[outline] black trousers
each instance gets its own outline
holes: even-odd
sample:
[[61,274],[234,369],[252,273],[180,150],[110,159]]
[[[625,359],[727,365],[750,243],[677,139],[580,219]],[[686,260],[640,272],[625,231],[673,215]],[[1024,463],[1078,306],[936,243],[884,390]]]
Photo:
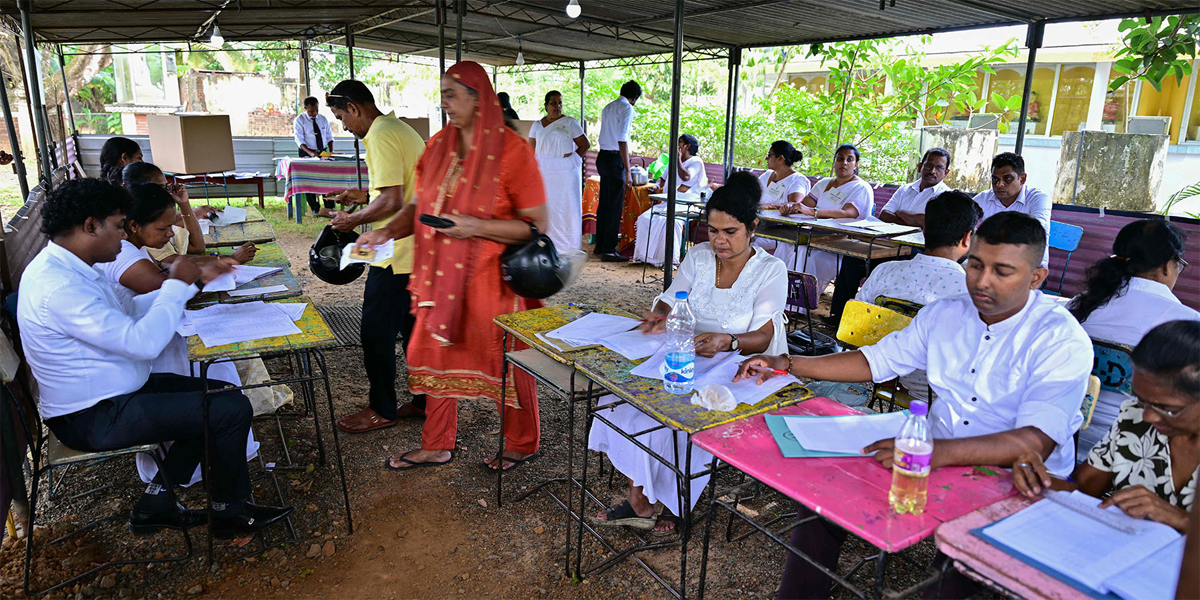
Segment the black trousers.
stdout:
[[[152,374],[144,386],[136,392],[103,400],[88,409],[46,420],[46,424],[62,442],[71,448],[84,451],[110,451],[148,443],[174,442],[163,461],[163,470],[174,485],[189,481],[204,453],[203,422],[203,381],[199,378],[168,374]],[[251,487],[246,458],[246,443],[253,416],[252,406],[241,391],[212,391],[209,412],[211,488],[214,502],[235,502],[250,498]],[[210,388],[231,387],[228,383],[210,380]],[[162,484],[162,472],[154,480]]]
[[[322,205],[317,194],[306,193],[307,194],[302,194],[310,209],[314,213],[319,211]],[[324,207],[332,209],[337,205],[333,200],[323,200]],[[308,158],[309,156],[303,149],[299,149],[298,154],[300,158]]]
[[[821,517],[793,528],[789,544],[832,571],[838,572],[838,562],[842,546],[848,534],[843,528]],[[778,595],[778,600],[803,600],[829,597],[834,581],[806,561],[788,552]],[[951,570],[946,572],[940,586],[936,584],[924,592],[923,598],[961,599],[970,597],[980,589],[979,584],[958,572]],[[813,511],[799,505],[797,518],[801,520],[818,515]],[[934,559],[933,568],[939,568],[950,558],[939,552]]]
[[600,179],[599,199],[596,217],[596,235],[595,254],[612,253],[616,251],[624,201],[626,176],[624,164],[618,151],[602,151],[597,154],[596,166]]
[[[401,336],[406,349],[414,324],[414,318],[410,313],[410,295],[408,289],[409,274],[394,274],[390,268],[369,267],[365,286],[360,333],[364,355],[364,363],[369,383],[369,406],[384,419],[395,419],[397,415],[397,396],[396,392],[397,362],[396,342],[397,336]],[[421,395],[413,398],[414,404],[423,410],[426,398]]]

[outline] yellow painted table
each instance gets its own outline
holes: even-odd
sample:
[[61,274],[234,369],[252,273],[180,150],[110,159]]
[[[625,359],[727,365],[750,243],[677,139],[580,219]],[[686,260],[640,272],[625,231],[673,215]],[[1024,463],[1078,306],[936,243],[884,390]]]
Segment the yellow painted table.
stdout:
[[[291,355],[295,376],[288,379],[259,384],[254,387],[297,384],[303,387],[301,397],[307,413],[311,414],[316,435],[320,462],[323,466],[326,461],[324,444],[316,406],[316,382],[322,382],[327,399],[330,422],[334,442],[337,467],[342,489],[349,534],[353,533],[352,517],[338,432],[334,422],[335,416],[331,387],[323,350],[337,346],[337,338],[309,299],[302,296],[283,301],[307,304],[302,317],[295,322],[301,333],[210,347],[205,346],[198,335],[187,337],[189,360],[200,364],[201,376],[207,378],[208,369],[213,363],[252,358],[265,358]],[[212,555],[211,530],[208,554]],[[292,527],[289,518],[287,526]]]
[[289,267],[284,266],[281,271],[251,281],[235,289],[244,290],[264,289],[273,286],[283,286],[285,290],[260,293],[252,295],[230,296],[229,292],[201,292],[186,304],[189,309],[195,309],[220,303],[232,304],[256,301],[269,301],[296,297],[302,295],[302,288]]
[[[253,260],[246,264],[253,266],[275,267],[276,266],[290,266],[290,262],[281,246],[275,242],[267,242],[269,243],[256,244],[257,251]],[[234,246],[223,246],[211,250],[220,256],[228,256],[234,253],[238,247]]]
[[256,221],[223,226],[209,226],[209,232],[204,235],[205,246],[209,248],[224,246],[239,246],[247,242],[264,243],[275,241],[275,235],[270,225],[265,221]]

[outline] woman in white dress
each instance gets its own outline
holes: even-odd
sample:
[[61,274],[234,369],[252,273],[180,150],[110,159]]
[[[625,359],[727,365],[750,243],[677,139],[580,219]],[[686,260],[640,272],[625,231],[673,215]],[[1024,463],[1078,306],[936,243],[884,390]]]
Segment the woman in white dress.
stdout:
[[[1162,323],[1175,320],[1200,320],[1200,313],[1182,304],[1172,291],[1184,267],[1185,238],[1182,232],[1164,219],[1148,219],[1132,222],[1123,227],[1114,240],[1111,257],[1100,260],[1088,269],[1086,289],[1070,301],[1068,307],[1091,338],[1135,347],[1149,331]],[[1078,434],[1077,462],[1086,460],[1089,452],[1105,435],[1119,416],[1122,403],[1130,398],[1117,391],[1100,390],[1090,426]]]
[[564,115],[561,92],[551,91],[545,95],[546,116],[532,124],[529,135],[530,143],[534,148],[545,188],[549,223],[548,234],[559,253],[582,248],[582,196],[583,182],[582,175],[583,159],[590,145],[579,122],[571,117]]
[[[120,253],[114,261],[95,265],[111,284],[118,299],[136,316],[148,310],[156,293],[168,275],[149,255],[148,248],[162,248],[174,236],[173,227],[176,221],[175,199],[162,187],[151,183],[143,183],[128,187],[133,200],[126,214],[125,230],[127,239],[122,240]],[[151,373],[172,373],[185,376],[199,376],[198,367],[194,369],[189,360],[186,340],[177,334],[151,365]],[[242,381],[233,362],[213,364],[208,374],[211,379],[240,386]],[[207,283],[231,268],[230,262],[208,260],[200,264],[200,282]],[[143,481],[150,482],[158,470],[152,459],[139,455],[137,459],[137,468]],[[259,446],[251,431],[247,445],[248,460],[254,457]],[[190,481],[183,485],[190,485],[200,480],[199,466]]]
[[[766,156],[767,170],[758,178],[763,191],[762,210],[780,210],[787,206],[799,203],[810,192],[811,184],[807,177],[792,167],[803,160],[803,154],[786,140],[778,140],[771,145]],[[772,252],[776,250],[778,241],[756,238],[755,244]]]
[[[705,208],[710,241],[696,246],[687,254],[671,287],[658,297],[651,312],[646,313],[642,330],[648,334],[665,330],[665,318],[674,304],[676,292],[689,292],[689,302],[696,318],[696,354],[704,357],[727,351],[776,354],[787,351],[783,314],[787,290],[787,272],[782,262],[752,244],[761,190],[753,174],[736,173],[713,196]],[[592,518],[599,525],[632,527],[669,533],[678,524],[680,501],[675,473],[597,419],[592,425],[588,446],[591,450],[607,453],[612,464],[629,478],[629,499]],[[598,413],[628,434],[654,428],[658,423],[629,404],[621,404]],[[638,436],[638,440],[663,457],[673,456],[675,435],[667,428]],[[712,456],[698,448],[692,448],[692,472],[700,472]],[[707,481],[707,477],[691,480],[691,501],[694,506]],[[686,456],[686,436],[679,436],[679,457]],[[657,519],[653,516],[656,501],[666,506]],[[600,399],[600,406],[616,401],[613,396]]]
[[[787,205],[780,209],[781,215],[800,214],[819,219],[865,219],[873,213],[873,193],[869,184],[857,176],[860,154],[857,148],[850,144],[844,144],[836,150],[833,168],[834,176],[824,178],[813,185],[808,195],[799,203]],[[788,269],[808,273],[816,278],[819,292],[823,291],[837,276],[839,256],[815,249],[805,262],[806,245],[779,244],[774,252],[775,256],[783,260]]]
[[[659,267],[663,265],[665,253],[666,219],[665,214],[666,208],[665,203],[653,207],[639,215],[635,225],[636,229],[635,246],[633,258]],[[701,193],[708,194],[708,181],[703,160],[698,156],[699,144],[698,139],[689,134],[682,134],[677,143],[678,163],[677,191],[682,194],[696,195]],[[674,226],[673,264],[678,264],[683,231],[687,220],[682,207],[677,206],[677,215]],[[662,193],[667,183],[667,177],[665,173],[657,182],[651,193]]]

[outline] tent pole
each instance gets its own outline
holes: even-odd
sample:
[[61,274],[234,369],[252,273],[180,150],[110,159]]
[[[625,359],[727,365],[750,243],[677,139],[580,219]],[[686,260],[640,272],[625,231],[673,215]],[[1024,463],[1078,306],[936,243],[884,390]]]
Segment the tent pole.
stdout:
[[585,106],[586,100],[585,79],[586,73],[584,61],[579,61],[580,96],[581,105],[580,106],[580,123],[585,135],[587,132],[586,111]]
[[20,142],[9,100],[7,89],[7,83],[0,75],[0,106],[2,110],[14,161],[14,167],[21,190],[23,201],[29,197],[29,187],[24,162],[24,157],[20,147]]
[[307,40],[300,40],[300,57],[303,73],[305,98],[312,96],[311,83],[310,54]]
[[[438,28],[439,75],[439,78],[445,75],[446,69],[445,44],[445,0],[437,0],[436,13],[436,17]],[[446,126],[447,118],[444,112],[439,109],[441,116],[442,127]]]
[[[354,36],[348,23],[346,26],[346,43],[349,54],[349,69],[350,79],[355,79],[354,52]],[[354,141],[356,169],[357,183],[357,189],[362,190],[363,186],[362,179],[362,163],[360,141],[356,135]]]
[[455,61],[457,63],[462,61],[463,31],[463,13],[465,8],[465,4],[463,0],[455,0],[456,24],[456,46]]
[[1021,110],[1015,144],[1015,153],[1019,155],[1023,149],[1028,112],[1032,88],[1032,81],[1035,65],[1037,50],[1042,46],[1045,26],[1044,22],[1039,21],[1028,24],[1027,45],[1029,52],[1022,96]]
[[671,285],[673,273],[674,239],[675,204],[678,185],[679,152],[675,147],[680,134],[681,78],[683,43],[684,0],[676,0],[674,16],[674,39],[671,102],[670,132],[668,153],[669,161],[667,183],[667,195],[665,249],[663,269],[663,290],[667,289]]
[[727,181],[730,176],[734,165],[734,150],[736,127],[736,115],[738,95],[738,85],[740,77],[741,47],[733,47],[729,49],[728,62],[728,83],[727,106],[725,136],[724,176]]
[[73,138],[77,138],[78,133],[75,121],[72,103],[70,97],[70,92],[67,78],[65,70],[65,62],[61,44],[57,44],[58,61],[63,82],[64,88],[65,102],[70,123],[71,134]]
[[43,100],[41,96],[40,66],[35,48],[35,34],[32,27],[31,14],[32,4],[31,0],[19,0],[18,4],[20,12],[25,48],[27,68],[29,75],[36,79],[29,87],[29,100],[34,117],[34,124],[38,137],[38,146],[41,163],[41,168],[45,191],[49,192],[52,186],[53,168],[50,160],[48,124],[44,119],[43,106]]

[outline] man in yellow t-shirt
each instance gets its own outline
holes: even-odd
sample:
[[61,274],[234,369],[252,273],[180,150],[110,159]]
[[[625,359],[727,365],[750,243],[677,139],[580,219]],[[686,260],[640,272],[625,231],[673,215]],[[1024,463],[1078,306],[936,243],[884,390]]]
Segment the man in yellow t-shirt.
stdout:
[[[367,223],[380,228],[402,211],[416,210],[411,203],[415,181],[415,167],[425,147],[424,141],[413,129],[390,113],[385,115],[377,107],[372,93],[363,83],[355,80],[343,80],[326,95],[327,105],[347,130],[361,138],[366,150],[367,175],[374,198],[369,198],[367,192],[355,189],[343,191],[333,199],[340,204],[366,205],[355,213],[335,212],[331,227],[345,232]],[[415,397],[413,403],[398,412],[396,390],[396,337],[401,334],[406,347],[413,327],[408,282],[412,269],[412,239],[395,240],[393,257],[370,265],[364,291],[361,333],[365,367],[369,382],[369,406],[358,412],[338,419],[337,426],[348,433],[359,433],[390,427],[401,417],[419,417],[424,415],[424,397]]]

